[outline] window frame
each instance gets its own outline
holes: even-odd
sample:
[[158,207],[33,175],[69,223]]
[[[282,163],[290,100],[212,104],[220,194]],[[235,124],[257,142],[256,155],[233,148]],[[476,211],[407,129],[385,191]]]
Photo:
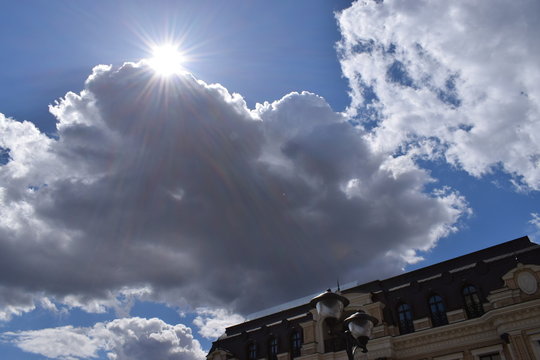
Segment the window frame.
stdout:
[[254,360],[258,359],[258,347],[256,342],[254,341],[250,341],[247,345],[247,359],[250,360]]
[[[428,300],[428,304],[429,308],[432,327],[436,327],[443,326],[449,324],[447,315],[447,311],[445,303],[443,297],[438,294],[434,293],[429,296]],[[433,311],[435,307],[436,311]]]
[[271,336],[268,341],[268,358],[271,360],[276,360],[279,352],[279,347],[278,338],[274,336]]
[[483,305],[481,301],[478,288],[476,286],[469,284],[462,287],[461,294],[465,311],[468,319],[471,319],[481,317],[484,313]]
[[[415,331],[414,324],[414,319],[411,306],[407,303],[401,302],[396,307],[398,319],[398,327],[401,335],[412,333]],[[403,314],[403,319],[402,317]]]
[[529,342],[530,340],[531,347],[536,358],[540,359],[540,334],[534,334],[529,337]]
[[301,348],[303,343],[303,339],[301,331],[298,329],[293,329],[290,336],[290,350],[291,358],[293,358],[301,356]]

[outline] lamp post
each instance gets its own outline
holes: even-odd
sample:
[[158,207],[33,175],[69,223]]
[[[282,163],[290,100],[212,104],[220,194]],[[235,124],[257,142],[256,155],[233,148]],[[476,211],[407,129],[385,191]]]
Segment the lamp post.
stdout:
[[347,298],[328,289],[327,291],[315,297],[310,301],[310,305],[316,309],[321,322],[326,322],[329,327],[331,334],[339,337],[345,342],[347,355],[349,360],[354,360],[354,355],[357,349],[361,347],[363,354],[368,351],[366,347],[368,341],[371,335],[372,328],[377,325],[378,321],[377,319],[360,310],[342,320],[344,309],[350,302]]

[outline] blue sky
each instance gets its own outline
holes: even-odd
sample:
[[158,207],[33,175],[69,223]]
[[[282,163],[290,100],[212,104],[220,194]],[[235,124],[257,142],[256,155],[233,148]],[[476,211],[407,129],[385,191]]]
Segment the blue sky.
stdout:
[[[0,15],[2,50],[0,84],[0,353],[8,359],[201,359],[224,327],[260,310],[327,289],[338,277],[342,283],[367,281],[418,268],[526,235],[536,242],[540,239],[540,118],[539,46],[536,38],[538,5],[535,1],[456,3],[391,1],[354,3],[347,1],[150,1],[26,1],[3,3]],[[150,65],[152,46],[173,43],[186,59],[171,76],[160,76]]]

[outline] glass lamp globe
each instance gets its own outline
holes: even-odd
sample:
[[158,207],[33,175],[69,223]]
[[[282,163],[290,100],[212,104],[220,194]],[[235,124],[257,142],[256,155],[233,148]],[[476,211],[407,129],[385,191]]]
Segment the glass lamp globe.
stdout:
[[328,289],[327,291],[315,297],[310,301],[310,305],[315,308],[316,308],[317,312],[321,318],[329,318],[340,319],[343,313],[344,308],[349,304],[349,300],[343,296],[335,293]]
[[378,323],[377,319],[367,314],[364,311],[360,310],[354,314],[350,316],[344,320],[345,325],[347,326],[352,336],[356,339],[365,338],[363,337],[370,338],[373,327]]
[[364,336],[369,338],[371,336],[372,330],[374,326],[372,322],[368,320],[363,320],[365,321],[352,321],[348,323],[348,328],[351,333],[353,337],[357,339]]

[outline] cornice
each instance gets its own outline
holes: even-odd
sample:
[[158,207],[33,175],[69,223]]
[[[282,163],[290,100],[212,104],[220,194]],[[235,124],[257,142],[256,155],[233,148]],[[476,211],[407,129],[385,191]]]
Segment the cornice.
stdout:
[[372,340],[369,347],[371,354],[371,349],[384,347],[391,352],[396,352],[403,356],[412,356],[435,352],[458,347],[466,347],[486,341],[498,340],[501,333],[511,331],[515,329],[525,329],[536,326],[540,323],[540,298],[528,302],[512,305],[490,311],[479,318],[462,321],[440,327],[428,329],[409,334],[392,337],[388,336]]

